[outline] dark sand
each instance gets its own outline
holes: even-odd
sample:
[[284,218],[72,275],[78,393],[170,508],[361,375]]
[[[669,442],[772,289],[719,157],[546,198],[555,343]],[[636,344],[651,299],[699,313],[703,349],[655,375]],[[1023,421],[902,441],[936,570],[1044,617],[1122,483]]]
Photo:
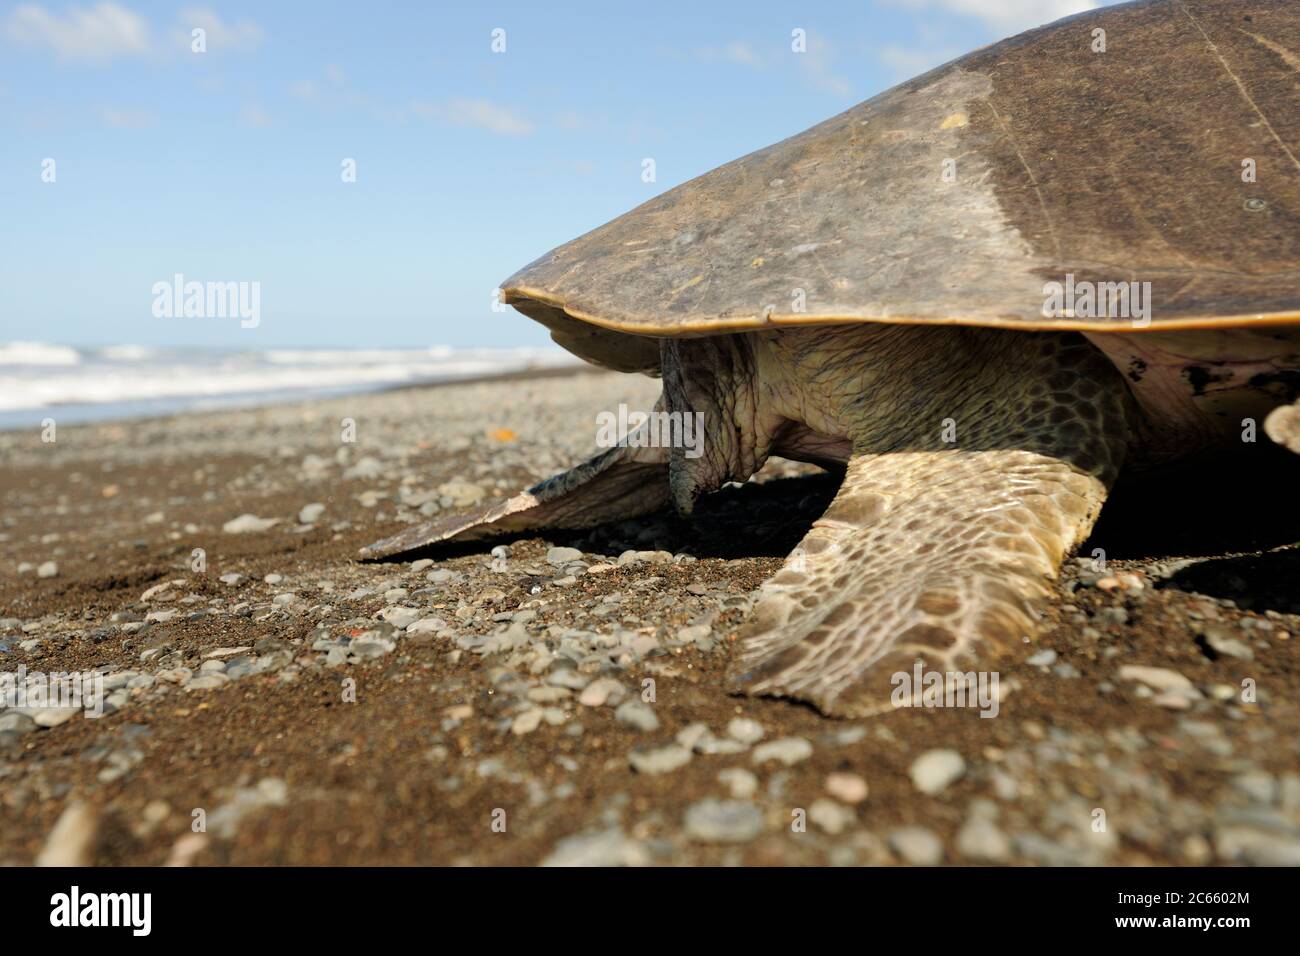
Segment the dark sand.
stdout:
[[[1300,540],[1300,461],[1274,448],[1241,462],[1206,464],[1123,484],[1084,551],[1107,550],[1106,574],[1070,560],[1045,634],[999,670],[1008,692],[993,720],[963,709],[906,710],[863,721],[831,721],[796,703],[728,697],[721,680],[750,596],[834,495],[835,478],[784,462],[704,503],[692,524],[664,515],[582,534],[524,538],[495,569],[485,547],[464,548],[430,566],[356,563],[357,548],[402,527],[396,519],[506,493],[587,456],[598,410],[653,401],[655,382],[600,373],[416,389],[294,406],[62,429],[51,446],[34,431],[0,434],[0,670],[125,672],[114,713],[41,727],[0,708],[0,864],[31,864],[70,805],[92,835],[65,848],[99,864],[533,864],[538,862],[816,864],[991,861],[1024,864],[1300,863],[1300,549],[1283,547]],[[699,751],[724,738],[739,715],[759,722],[766,742],[801,737],[776,749],[794,762],[756,761],[754,745],[723,744],[659,775],[632,770],[628,753],[663,751],[683,729]],[[961,754],[964,773],[936,794],[919,793],[909,769],[934,748]],[[1124,664],[1167,668],[1186,677],[1193,690],[1168,697],[1118,673]],[[246,648],[223,658],[236,678],[204,690],[199,666],[215,648]],[[376,618],[398,606],[437,623],[406,633]],[[581,685],[602,677],[622,685],[603,706],[580,703]],[[280,521],[263,532],[223,533],[222,525],[245,512]],[[655,681],[656,702],[616,716],[615,702],[637,698],[647,677]],[[546,561],[557,544],[582,549],[581,568]],[[295,517],[311,501],[326,509],[308,528]],[[357,421],[357,443],[339,443],[342,418]],[[205,549],[206,573],[189,570],[193,548]],[[207,833],[191,833],[196,809],[206,814]],[[616,565],[625,550],[661,553]],[[34,568],[50,560],[58,574],[42,579]],[[1242,681],[1254,681],[1255,701],[1243,700]]]

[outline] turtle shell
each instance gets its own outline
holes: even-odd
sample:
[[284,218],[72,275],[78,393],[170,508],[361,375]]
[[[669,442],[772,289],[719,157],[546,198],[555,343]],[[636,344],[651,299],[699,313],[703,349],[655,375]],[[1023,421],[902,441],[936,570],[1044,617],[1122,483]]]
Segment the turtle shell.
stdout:
[[[693,179],[541,257],[502,284],[506,300],[551,327],[558,342],[583,356],[616,368],[654,368],[658,346],[640,336],[689,336],[789,326],[863,322],[940,323],[1011,328],[1140,331],[1300,322],[1300,3],[1295,0],[1145,0],[1068,18],[963,56],[799,134]],[[1075,290],[1083,283],[1149,283],[1149,323],[1089,309],[1045,308],[1054,282]]]

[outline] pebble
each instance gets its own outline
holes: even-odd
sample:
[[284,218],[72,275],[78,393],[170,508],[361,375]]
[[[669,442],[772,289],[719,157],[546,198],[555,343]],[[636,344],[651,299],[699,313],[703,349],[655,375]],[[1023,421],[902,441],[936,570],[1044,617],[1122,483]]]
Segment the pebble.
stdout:
[[551,547],[546,554],[546,562],[555,566],[560,566],[583,560],[583,554],[580,550],[570,547]]
[[544,710],[540,708],[532,708],[516,716],[511,725],[511,732],[515,735],[520,736],[528,734],[539,728],[544,716]]
[[808,819],[829,835],[838,835],[856,823],[857,819],[853,811],[836,801],[824,797],[816,799],[809,808]]
[[399,630],[405,630],[420,619],[422,612],[418,609],[401,606],[386,607],[378,616]]
[[48,707],[34,710],[30,712],[30,716],[37,726],[47,728],[55,727],[67,722],[81,712],[81,708],[73,707]]
[[759,780],[757,776],[745,768],[737,767],[731,767],[720,771],[717,776],[718,781],[728,788],[731,796],[735,799],[746,800],[754,796],[759,786]]
[[1243,660],[1249,661],[1254,659],[1254,653],[1252,649],[1240,640],[1235,637],[1231,631],[1221,625],[1206,625],[1201,630],[1201,636],[1205,643],[1209,647],[1217,654]]
[[37,569],[37,574],[39,578],[52,578],[57,576],[59,572],[58,564],[53,561],[48,561],[41,564]]
[[618,826],[606,830],[588,834],[580,834],[560,840],[548,856],[540,864],[545,867],[588,867],[641,866],[648,865],[651,861],[649,853],[644,846],[628,838]]
[[658,748],[631,751],[628,755],[629,765],[640,774],[655,775],[670,772],[686,765],[692,758],[691,750],[674,743]]
[[827,776],[825,782],[825,789],[828,794],[846,804],[855,805],[865,801],[869,793],[869,788],[866,780],[858,775],[846,772],[834,772]]
[[37,867],[86,867],[94,864],[95,847],[100,827],[100,814],[92,805],[77,801],[67,806],[55,824],[34,861]]
[[302,524],[313,524],[317,522],[325,512],[326,508],[325,504],[317,502],[313,502],[302,507],[298,513],[298,521]]
[[920,866],[932,866],[940,864],[943,860],[944,854],[942,842],[936,834],[928,828],[917,826],[904,826],[891,831],[888,837],[888,845],[908,864]]
[[963,824],[956,837],[956,848],[958,853],[965,858],[979,861],[997,863],[1005,862],[1011,857],[1011,841],[993,821],[982,816],[972,816]]
[[581,704],[588,707],[599,707],[607,704],[616,705],[621,701],[626,694],[626,690],[620,682],[612,678],[601,678],[588,683],[582,688],[578,699]]
[[1172,669],[1141,665],[1124,665],[1119,668],[1119,676],[1121,680],[1139,682],[1157,691],[1178,691],[1195,690],[1192,682],[1182,674]]
[[640,731],[649,732],[659,729],[660,724],[659,719],[649,705],[638,699],[633,699],[625,702],[618,706],[614,714],[616,721]]
[[948,749],[934,749],[924,753],[913,762],[910,769],[910,775],[913,785],[921,792],[930,795],[938,794],[963,776],[966,771],[966,765],[963,757],[955,751]]
[[747,718],[737,717],[728,722],[727,732],[730,737],[747,745],[753,745],[762,739],[765,734],[765,729],[757,721]]
[[263,532],[278,524],[280,519],[262,518],[250,513],[246,513],[224,523],[222,527],[223,532],[231,534]]
[[811,756],[813,752],[812,744],[806,739],[799,737],[787,737],[761,744],[753,749],[752,759],[754,763],[761,764],[775,760],[786,766],[791,766],[804,760]]
[[687,807],[684,820],[686,831],[691,838],[708,843],[746,843],[756,838],[762,830],[762,814],[757,806],[747,801],[706,799]]

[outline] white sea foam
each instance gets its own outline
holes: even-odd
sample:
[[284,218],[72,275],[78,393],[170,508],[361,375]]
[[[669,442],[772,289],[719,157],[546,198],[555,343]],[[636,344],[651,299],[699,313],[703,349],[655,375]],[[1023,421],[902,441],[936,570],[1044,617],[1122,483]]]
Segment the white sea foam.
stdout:
[[478,349],[431,348],[425,349],[296,350],[285,349],[262,352],[236,352],[196,349],[161,349],[119,346],[80,350],[60,345],[15,342],[0,345],[0,427],[13,426],[48,408],[60,420],[115,417],[250,403],[260,397],[272,401],[511,372],[538,367],[557,367],[577,361],[558,348]]
[[77,350],[69,347],[44,343],[16,341],[0,345],[0,366],[60,366],[77,365],[80,361],[80,355]]

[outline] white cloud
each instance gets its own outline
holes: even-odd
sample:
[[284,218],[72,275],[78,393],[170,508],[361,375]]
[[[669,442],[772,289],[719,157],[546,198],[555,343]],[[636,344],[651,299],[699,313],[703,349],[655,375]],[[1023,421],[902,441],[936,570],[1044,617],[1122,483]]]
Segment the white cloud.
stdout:
[[37,4],[25,4],[14,8],[4,23],[4,33],[10,41],[24,46],[49,51],[62,61],[90,63],[104,63],[117,58],[148,55],[153,50],[148,24],[137,14],[113,2],[102,2],[90,7],[72,7],[62,17]]
[[929,10],[938,9],[979,20],[1007,36],[1103,5],[1096,0],[887,0],[892,4],[916,10]]
[[431,116],[456,125],[485,129],[497,135],[517,136],[530,135],[535,129],[535,124],[506,108],[482,99],[453,98],[441,104],[414,104],[413,109],[418,115]]
[[191,7],[182,10],[177,18],[177,26],[173,34],[176,43],[186,50],[190,50],[193,30],[199,27],[206,32],[206,53],[251,53],[257,50],[265,38],[264,30],[256,23],[246,19],[228,23],[224,21],[211,9],[204,7]]
[[203,7],[186,8],[177,16],[174,26],[156,35],[150,25],[142,16],[111,0],[105,0],[90,6],[73,6],[60,15],[35,2],[14,8],[0,25],[0,32],[12,43],[53,54],[59,61],[92,64],[104,64],[117,59],[172,54],[191,51],[192,31],[201,27],[206,33],[207,53],[233,52],[250,53],[259,48],[265,38],[262,27],[248,19],[227,23],[210,9]]

